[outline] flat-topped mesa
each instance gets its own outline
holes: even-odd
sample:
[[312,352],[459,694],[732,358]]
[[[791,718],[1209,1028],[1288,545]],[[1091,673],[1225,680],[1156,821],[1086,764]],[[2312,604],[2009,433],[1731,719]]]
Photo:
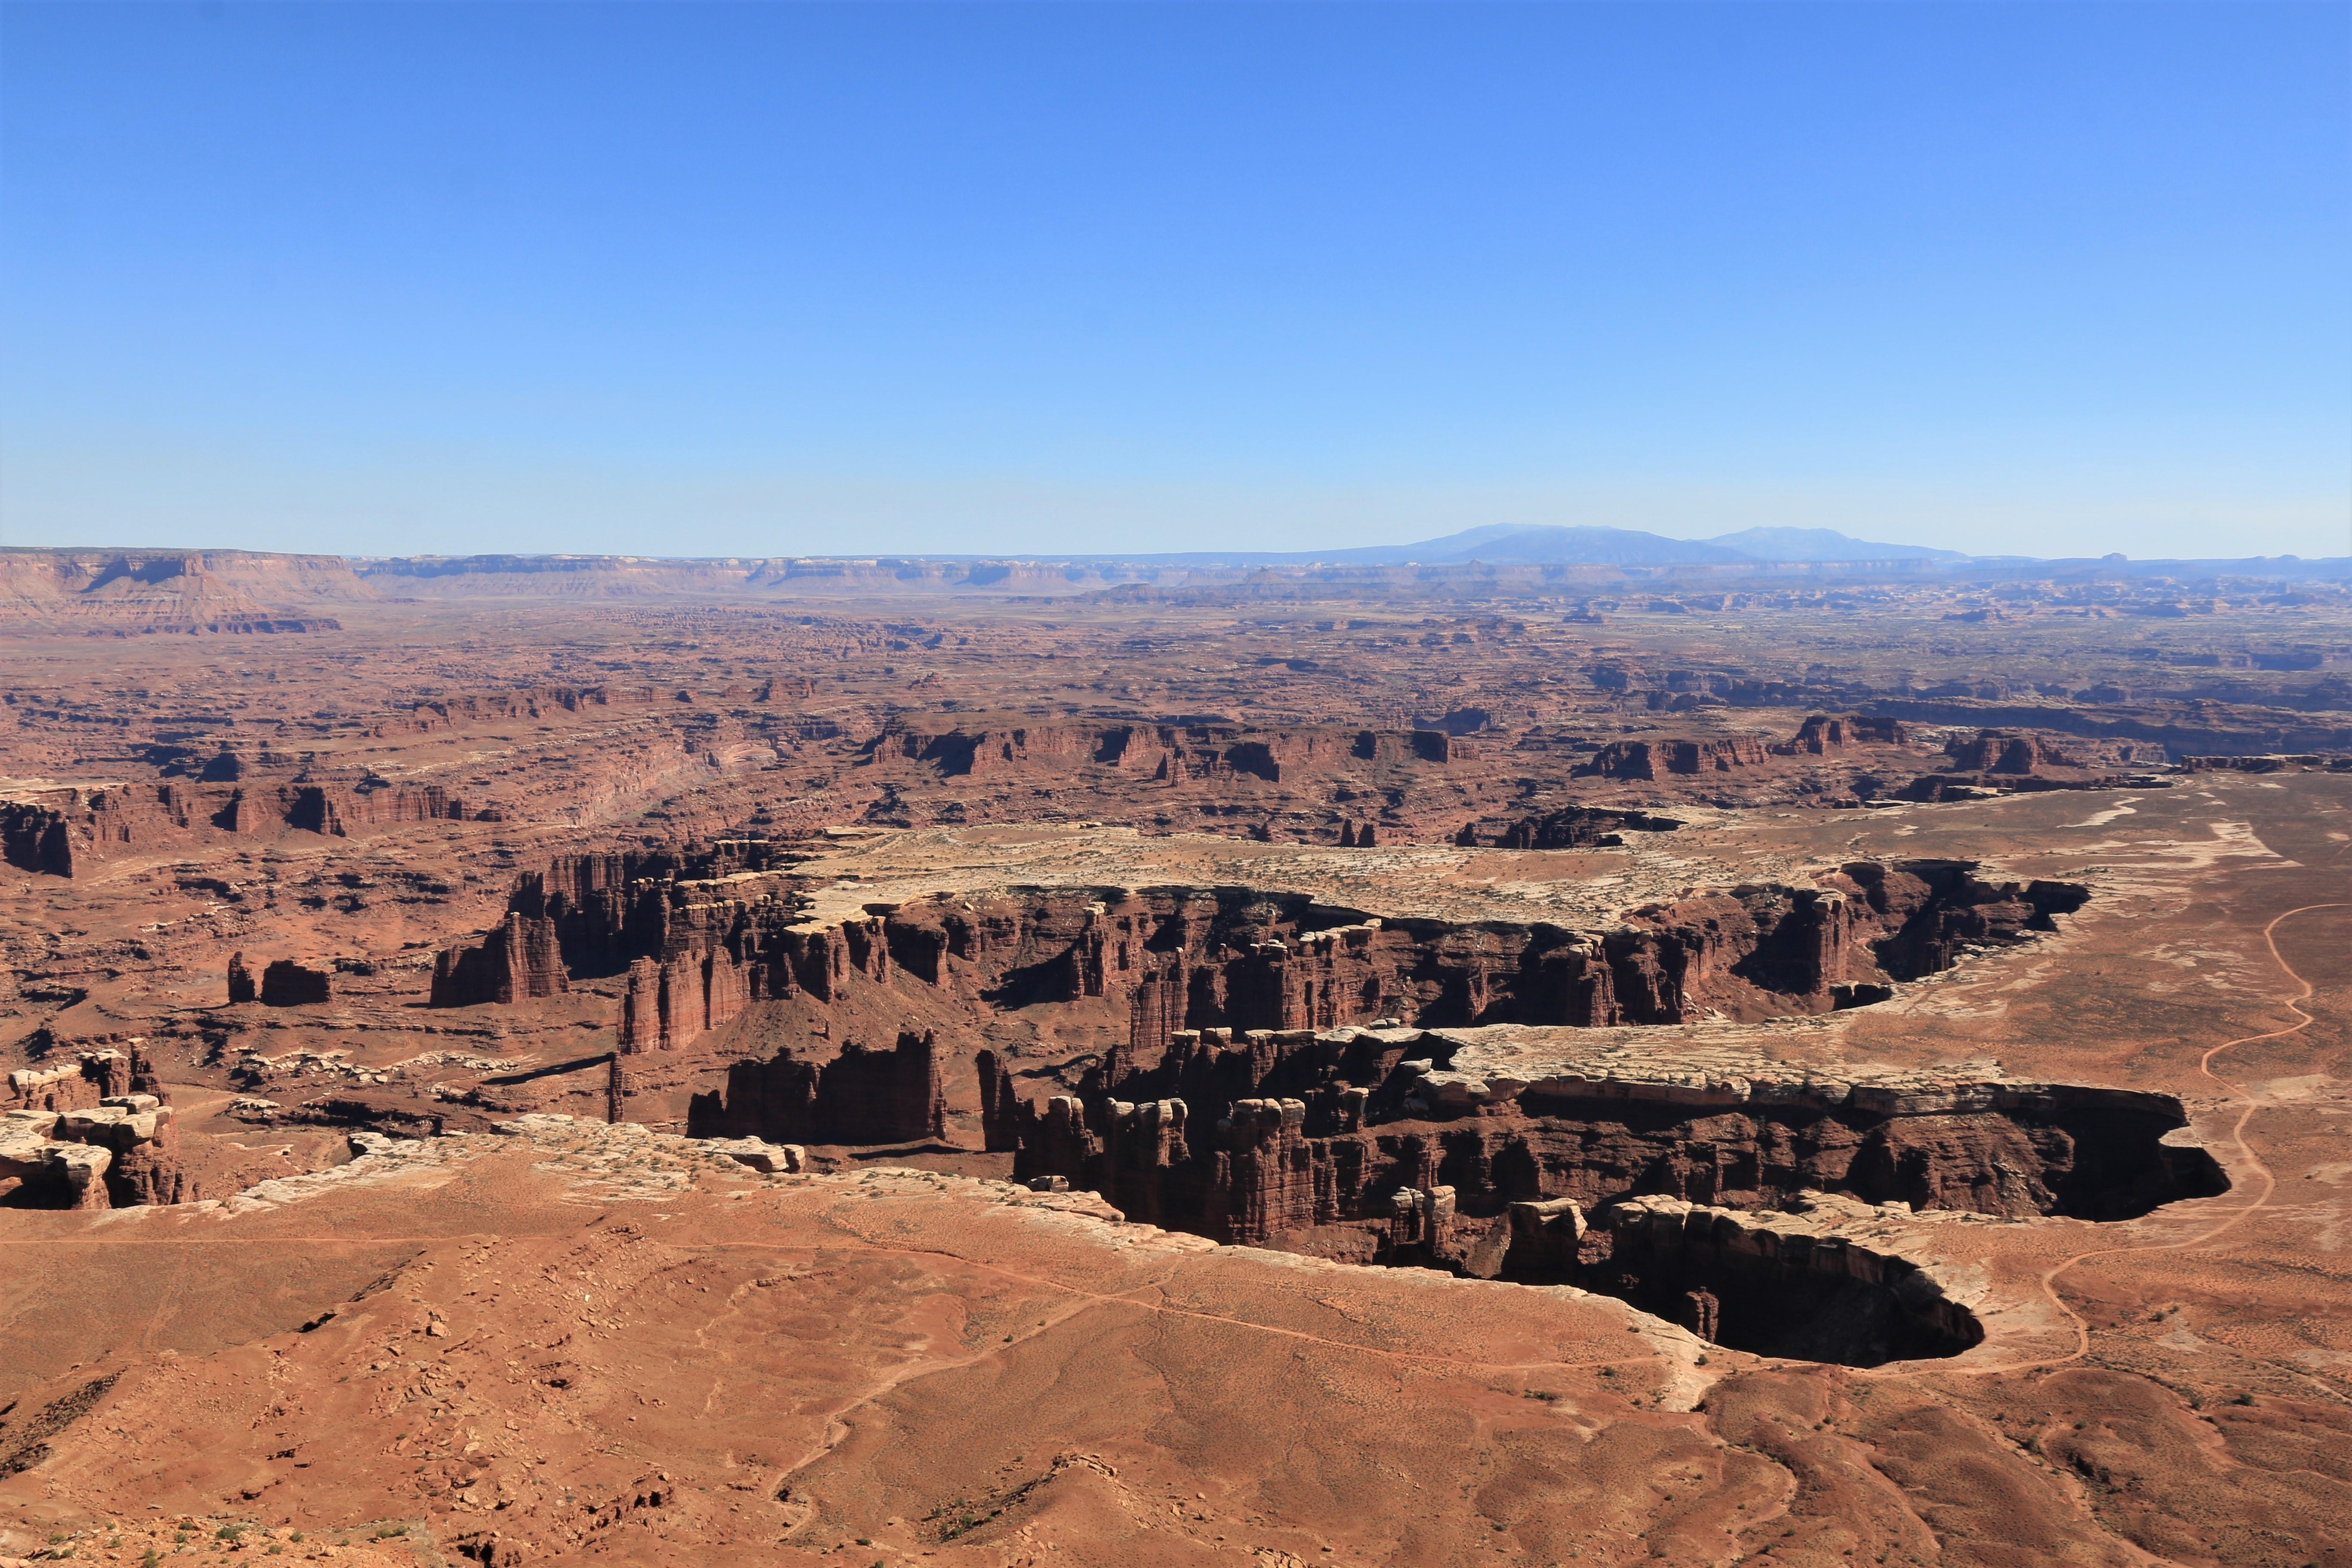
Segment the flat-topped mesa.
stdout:
[[1129,1048],[1150,1058],[1181,1028],[1317,1029],[1390,1016],[1426,1025],[1515,1022],[1593,1026],[1681,1023],[1711,1012],[1748,1019],[1831,1011],[1857,998],[1855,987],[1880,988],[1948,966],[1967,945],[2019,942],[2085,901],[2086,890],[2068,884],[1983,882],[1966,861],[1850,864],[1812,888],[1748,886],[1634,910],[1614,930],[1586,933],[1548,925],[1376,918],[1296,896],[1234,889],[1016,889],[996,898],[942,898],[891,907],[884,939],[902,967],[926,981],[944,978],[963,959],[975,988],[991,1005],[1015,1006],[1097,995],[1125,999],[1130,1014]]
[[546,872],[525,873],[509,894],[506,918],[479,942],[437,953],[431,1002],[438,1007],[515,1002],[564,992],[573,977],[627,976],[619,1046],[624,1052],[676,1048],[728,1022],[751,1000],[811,992],[826,997],[847,963],[844,933],[803,925],[805,900],[793,878],[774,867],[795,857],[765,840],[727,840],[690,852],[560,857]]
[[[2021,941],[2086,897],[2071,885],[1983,881],[1965,861],[1854,862],[1810,887],[1746,886],[1632,910],[1615,929],[1591,933],[1545,924],[1376,918],[1298,895],[1234,887],[1031,887],[870,904],[847,918],[811,919],[807,885],[770,845],[748,841],[695,865],[675,857],[579,857],[519,881],[502,925],[482,943],[443,954],[436,971],[436,1002],[522,1000],[587,974],[621,975],[615,1047],[630,1087],[614,1094],[620,1115],[673,1116],[732,1058],[760,1062],[774,1051],[770,1003],[823,1008],[845,1008],[845,1027],[864,1033],[887,1020],[940,1024],[1039,1005],[1080,1007],[1089,1026],[1121,1033],[1087,1095],[1192,1100],[1202,1091],[1185,1064],[1213,1029],[1295,1035],[1387,1019],[1426,1027],[1517,1023],[1580,1027],[1673,1025],[1712,1015],[1747,1020],[1823,1013],[1890,995],[1895,984],[1950,964],[1968,945]],[[1019,1139],[1007,1066],[999,1062],[979,1075],[991,1146],[1010,1149]],[[856,1141],[819,1122],[772,1135],[816,1143]],[[1246,1097],[1227,1064],[1214,1067],[1220,1104]],[[1138,1070],[1157,1072],[1148,1092],[1122,1086]],[[1349,1079],[1368,1093],[1381,1077]],[[680,879],[682,868],[723,873]]]
[[2352,753],[2276,753],[2244,756],[2222,755],[2189,755],[2182,757],[2180,766],[2187,772],[2232,771],[2263,773],[2303,772],[2352,772]]
[[[1772,742],[1747,735],[1610,742],[1571,770],[1572,778],[1650,782],[1664,776],[1694,778],[1762,767],[1781,757],[1828,756],[1856,746],[1901,746],[1909,743],[1906,731],[1895,720],[1851,714],[1816,714],[1807,717],[1790,741]],[[1685,698],[1672,705],[1678,710],[1690,699]]]
[[1901,745],[1908,743],[1908,733],[1899,721],[1850,713],[1842,715],[1813,714],[1805,719],[1792,740],[1769,746],[1770,753],[1783,756],[1832,754],[1853,745]]
[[663,957],[675,908],[729,901],[781,905],[773,914],[796,914],[801,907],[793,880],[780,874],[805,857],[769,839],[720,839],[680,850],[558,856],[546,871],[522,873],[509,895],[509,912],[553,921],[563,962],[574,978],[622,973],[635,957]]
[[1953,736],[1943,748],[1957,771],[2023,775],[2049,767],[2077,768],[2092,765],[2065,752],[2052,736],[2035,732],[1987,729],[1969,737]]
[[1662,773],[1683,775],[1721,773],[1766,764],[1770,755],[1764,742],[1751,737],[1721,737],[1706,739],[1614,742],[1600,747],[1591,758],[1570,769],[1570,778],[1597,778],[1630,781],[1654,781]]
[[[2187,1123],[2179,1101],[2166,1095],[1968,1075],[1858,1068],[1840,1077],[1776,1063],[1731,1048],[1695,1047],[1668,1064],[1636,1033],[1506,1028],[1179,1033],[1155,1067],[1112,1058],[1080,1094],[996,1115],[1016,1145],[1016,1177],[1064,1176],[1162,1225],[1230,1240],[1339,1255],[1361,1248],[1364,1237],[1317,1235],[1380,1218],[1395,1189],[1453,1186],[1462,1215],[1494,1220],[1513,1204],[1572,1199],[1588,1207],[1649,1194],[1751,1211],[1781,1207],[1807,1192],[2012,1216],[2126,1217],[2173,1200],[2226,1190],[2219,1167],[2204,1151],[2164,1141]],[[1153,1159],[1119,1155],[1129,1105],[1156,1102],[1158,1123],[1188,1129],[1184,1141],[1158,1139]]]
[[331,971],[328,968],[306,964],[292,959],[273,960],[261,973],[257,997],[263,1005],[273,1007],[320,1005],[331,1000]]
[[2129,787],[2137,789],[2170,787],[2170,780],[2147,773],[2147,766],[2165,763],[2164,748],[2133,741],[2063,736],[2031,730],[1981,729],[1971,735],[1954,735],[1943,747],[1949,769],[1916,776],[1894,793],[1894,799],[1921,803],[1982,797],[1991,794]]
[[1669,773],[1680,774],[1727,772],[1739,768],[1763,765],[1769,755],[1763,742],[1748,737],[1728,737],[1705,740],[1687,740],[1666,742],[1663,760]]

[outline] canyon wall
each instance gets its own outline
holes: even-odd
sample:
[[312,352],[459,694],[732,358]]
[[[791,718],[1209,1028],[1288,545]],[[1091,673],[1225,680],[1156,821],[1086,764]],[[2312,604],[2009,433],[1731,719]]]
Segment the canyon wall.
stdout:
[[1088,1186],[1135,1217],[1231,1241],[1376,1252],[1390,1244],[1364,1233],[1397,1190],[1454,1189],[1460,1214],[1493,1222],[1513,1203],[1573,1200],[1589,1207],[1638,1194],[1743,1208],[1777,1208],[1807,1190],[2010,1215],[2131,1214],[2211,1179],[2210,1159],[2156,1142],[2181,1121],[2177,1106],[2041,1087],[1901,1096],[1871,1085],[1749,1093],[1696,1109],[1676,1089],[1548,1072],[1503,1095],[1453,1071],[1447,1028],[1522,1026],[1581,1032],[1828,1012],[1949,966],[1969,946],[2021,942],[2084,901],[2079,886],[1987,880],[1962,861],[1852,862],[1807,889],[1753,884],[1637,909],[1610,930],[1371,918],[1296,896],[1234,888],[1039,889],[876,904],[848,920],[814,921],[783,851],[749,840],[697,853],[570,858],[519,880],[500,927],[436,963],[436,1002],[498,1002],[551,993],[569,973],[622,978],[612,1097],[617,1118],[702,1074],[686,1121],[695,1134],[820,1144],[897,1142],[940,1136],[950,1045],[908,1031],[889,1048],[766,1046],[757,1030],[717,1056],[703,1042],[761,1002],[856,1003],[859,1016],[922,1005],[980,1020],[1008,1010],[1097,1000],[1126,1026],[1071,1091],[1023,1097],[1009,1056],[983,1051],[975,1059],[986,1146],[1015,1152],[1016,1174]]
[[[471,805],[440,786],[414,787],[375,784],[235,784],[198,781],[38,790],[0,803],[0,861],[21,869],[71,879],[93,863],[182,847],[208,833],[251,835],[293,829],[345,838],[358,830],[423,822],[498,820],[495,811]],[[210,770],[233,776],[233,769]]]
[[[1864,1201],[2023,1217],[2052,1213],[2109,1220],[2225,1186],[2206,1152],[2161,1142],[2187,1120],[2170,1097],[2069,1086],[1896,1076],[1847,1082],[1819,1079],[1755,1061],[1710,1081],[1618,1058],[1562,1061],[1481,1079],[1445,1067],[1463,1041],[1483,1031],[1384,1030],[1181,1032],[1155,1064],[1115,1052],[1076,1094],[1013,1102],[1007,1079],[988,1088],[990,1145],[1013,1144],[1020,1179],[1062,1176],[1140,1217],[1227,1241],[1323,1249],[1310,1232],[1381,1218],[1394,1191],[1451,1189],[1461,1214],[1496,1218],[1516,1203],[1573,1200],[1587,1208],[1648,1194],[1744,1210],[1778,1209],[1811,1192],[1843,1193]],[[1542,1038],[1573,1040],[1568,1031],[1533,1031]]]
[[[621,1050],[675,1049],[730,1021],[750,1001],[805,994],[826,1002],[856,976],[885,985],[909,982],[947,990],[984,1010],[1105,996],[1126,1005],[1131,1048],[1156,1054],[1180,1028],[1318,1029],[1389,1017],[1431,1026],[1517,1022],[1588,1026],[1679,1023],[1713,1011],[1741,1018],[1827,1012],[1841,1005],[1840,988],[1907,980],[1947,967],[1967,945],[2019,942],[2088,896],[2074,884],[1983,881],[1965,861],[1856,862],[1805,889],[1755,884],[1633,910],[1617,928],[1592,933],[1548,925],[1376,919],[1296,896],[1239,889],[1036,889],[871,906],[864,917],[817,923],[788,871],[736,870],[687,879],[672,857],[575,858],[521,879],[509,902],[514,937],[495,933],[489,943],[545,943],[549,929],[571,975],[625,973]],[[491,959],[444,954],[449,997],[460,995],[459,973],[489,973]]]
[[994,723],[901,716],[893,719],[864,751],[873,763],[929,763],[944,776],[982,776],[1036,764],[1066,767],[1088,763],[1168,784],[1246,776],[1278,784],[1289,770],[1329,771],[1362,765],[1444,763],[1476,756],[1478,744],[1439,730],[1382,731],[1347,726],[1258,727],[1227,723],[1170,724],[1037,722],[1013,720]]

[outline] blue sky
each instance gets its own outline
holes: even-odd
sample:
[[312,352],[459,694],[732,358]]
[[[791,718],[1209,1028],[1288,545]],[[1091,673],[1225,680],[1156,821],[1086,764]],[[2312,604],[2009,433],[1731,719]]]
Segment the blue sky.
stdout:
[[2226,555],[2352,550],[2352,7],[2255,4],[1331,5],[0,5],[0,533],[7,543],[184,543],[383,553],[512,549],[694,553],[1313,547],[1408,541],[1496,521],[1612,524],[1691,537],[1780,523],[1987,552]]

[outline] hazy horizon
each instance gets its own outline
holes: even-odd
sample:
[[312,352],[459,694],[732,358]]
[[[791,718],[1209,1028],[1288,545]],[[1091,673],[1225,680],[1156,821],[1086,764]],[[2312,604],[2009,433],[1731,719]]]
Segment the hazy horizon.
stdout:
[[495,551],[678,555],[1298,551],[1412,542],[1491,523],[1621,527],[1690,540],[1777,525],[1985,554],[2230,557],[2352,552],[2352,145],[2346,9],[2334,5],[1306,7],[9,5],[0,29],[0,542],[458,554]]

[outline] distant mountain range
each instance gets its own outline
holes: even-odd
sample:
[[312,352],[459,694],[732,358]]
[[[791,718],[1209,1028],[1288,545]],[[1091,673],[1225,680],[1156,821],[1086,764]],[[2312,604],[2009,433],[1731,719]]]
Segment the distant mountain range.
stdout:
[[1745,562],[1962,562],[1970,558],[1963,552],[1857,540],[1828,529],[1753,528],[1704,541],[1675,540],[1644,531],[1605,527],[1493,524],[1417,543],[1309,552],[1207,552],[1121,557],[1140,562],[1209,564],[1455,564],[1466,563],[1638,566],[1692,564],[1736,564]]

